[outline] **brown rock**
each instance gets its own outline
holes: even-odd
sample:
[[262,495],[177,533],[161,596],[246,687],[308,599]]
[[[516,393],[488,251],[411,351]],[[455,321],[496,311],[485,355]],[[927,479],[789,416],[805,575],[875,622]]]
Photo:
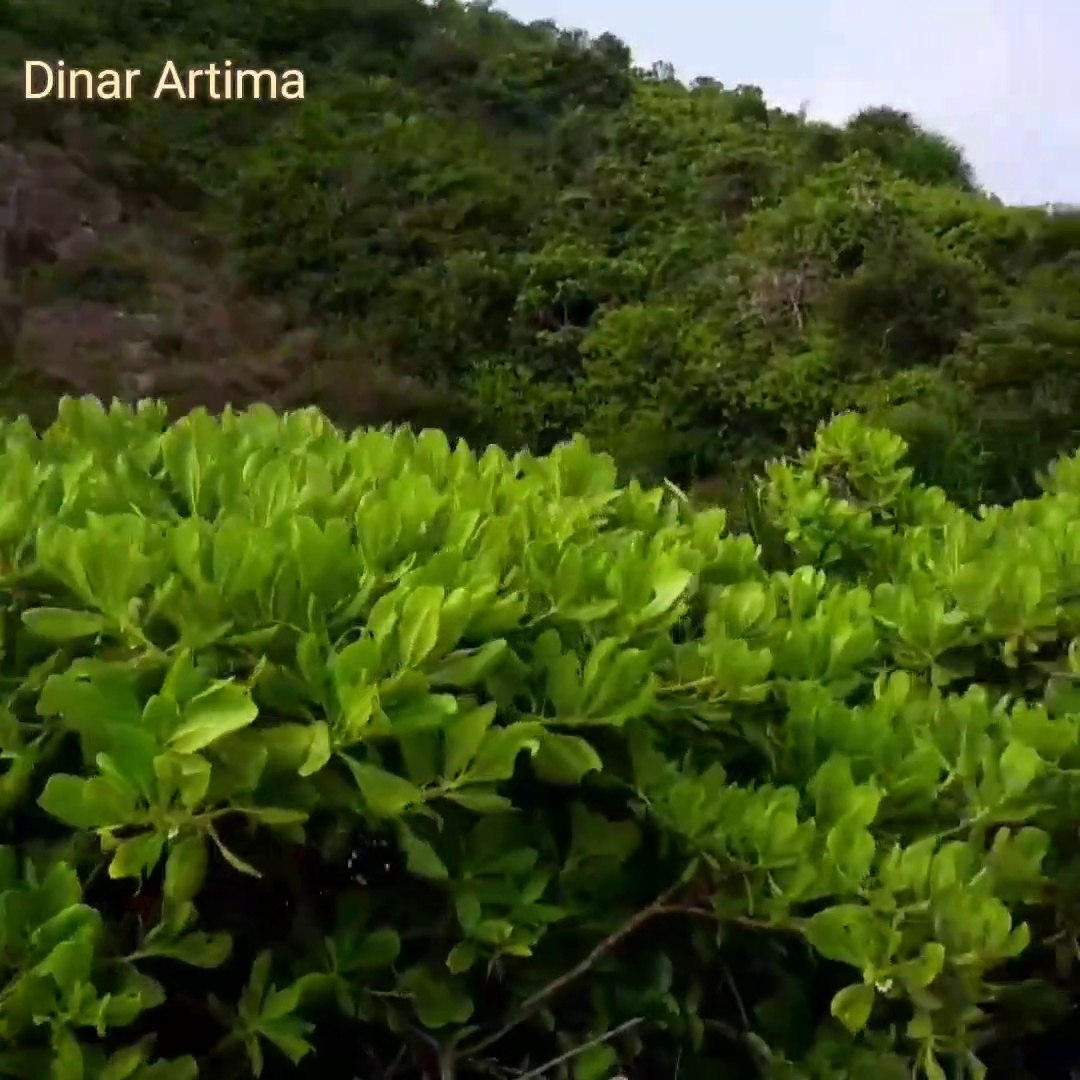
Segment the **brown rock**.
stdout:
[[127,371],[142,371],[154,364],[159,358],[151,342],[146,340],[137,340],[135,341],[122,341],[119,347],[119,358],[122,365]]
[[5,233],[9,267],[20,269],[33,263],[54,261],[58,258],[92,257],[89,237],[115,228],[122,219],[122,204],[115,193],[98,184],[73,163],[63,149],[45,144],[35,144],[19,151],[0,144],[0,227]]
[[100,253],[101,245],[100,237],[92,227],[84,225],[57,243],[55,250],[57,259],[61,262],[87,263]]
[[18,362],[89,393],[109,393],[115,382],[115,374],[123,365],[123,348],[137,346],[142,339],[140,328],[130,315],[114,310],[106,304],[87,302],[66,302],[30,309],[25,312],[15,346],[15,357]]

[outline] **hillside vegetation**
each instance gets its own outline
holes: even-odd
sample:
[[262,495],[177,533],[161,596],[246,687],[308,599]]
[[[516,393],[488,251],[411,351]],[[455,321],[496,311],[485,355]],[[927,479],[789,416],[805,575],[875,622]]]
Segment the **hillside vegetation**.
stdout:
[[[967,503],[1032,492],[1035,469],[1074,441],[1080,345],[1080,219],[1005,206],[980,192],[961,151],[893,109],[871,108],[840,129],[770,108],[758,90],[701,79],[687,88],[662,68],[639,72],[618,39],[520,23],[483,5],[413,0],[0,0],[0,47],[5,57],[64,56],[71,65],[160,67],[164,60],[300,67],[309,75],[305,102],[179,103],[142,99],[93,107],[22,101],[14,83],[1,92],[12,113],[11,145],[82,135],[88,172],[116,192],[144,234],[141,250],[106,248],[84,269],[31,267],[8,290],[17,296],[94,293],[116,303],[159,283],[155,256],[191,232],[214,259],[188,271],[183,289],[202,276],[219,296],[272,297],[287,325],[313,328],[327,344],[275,379],[238,381],[208,399],[318,401],[339,419],[408,419],[423,396],[423,419],[452,431],[541,451],[580,431],[638,475],[686,482],[710,477],[718,494],[729,498],[756,461],[807,442],[820,418],[855,407],[908,438],[919,469]],[[267,366],[258,310],[227,346],[227,367]],[[365,388],[380,401],[366,410],[354,407]]]

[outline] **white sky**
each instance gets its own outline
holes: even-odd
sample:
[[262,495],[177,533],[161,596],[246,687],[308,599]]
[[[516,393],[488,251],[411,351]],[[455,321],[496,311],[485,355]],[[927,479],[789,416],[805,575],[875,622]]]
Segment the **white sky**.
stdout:
[[807,101],[809,116],[839,123],[864,106],[887,105],[911,112],[924,126],[941,132],[963,147],[981,185],[1011,204],[1080,203],[1080,0],[755,0],[496,0],[496,6],[524,21],[552,19],[563,27],[613,33],[630,47],[638,64],[669,60],[683,80],[708,75],[731,87],[743,82],[760,86],[770,103],[794,110]]

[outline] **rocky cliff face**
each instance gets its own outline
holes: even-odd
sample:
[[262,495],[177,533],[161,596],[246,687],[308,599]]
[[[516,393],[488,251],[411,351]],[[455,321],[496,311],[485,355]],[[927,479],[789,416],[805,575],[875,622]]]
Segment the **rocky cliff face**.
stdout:
[[61,394],[94,394],[104,399],[165,398],[175,415],[201,405],[213,410],[260,401],[284,408],[317,403],[342,423],[445,422],[446,396],[390,372],[365,365],[340,330],[307,324],[272,298],[248,296],[228,270],[228,260],[197,217],[124,192],[103,178],[109,169],[91,129],[74,115],[43,139],[0,135],[0,411],[48,421]]
[[296,361],[311,360],[312,333],[288,335],[283,314],[272,303],[240,297],[221,265],[200,249],[199,237],[180,216],[154,207],[128,208],[119,193],[95,178],[87,162],[71,147],[33,141],[24,145],[0,144],[0,350],[10,382],[36,387],[49,399],[58,392],[123,397],[166,396],[182,407],[271,399],[297,379]]

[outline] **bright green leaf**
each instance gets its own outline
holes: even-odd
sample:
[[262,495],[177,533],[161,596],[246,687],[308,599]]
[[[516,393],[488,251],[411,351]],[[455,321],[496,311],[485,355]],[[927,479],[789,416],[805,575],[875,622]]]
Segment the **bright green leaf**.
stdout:
[[248,726],[257,718],[258,710],[248,690],[232,682],[221,682],[193,698],[183,710],[180,725],[169,737],[169,745],[178,753],[195,753],[226,735]]
[[436,974],[424,967],[414,967],[403,974],[400,979],[400,988],[410,996],[418,1018],[423,1025],[430,1029],[438,1029],[453,1024],[465,1024],[473,1014],[473,1004],[465,984],[452,976]]
[[110,780],[103,778],[84,779],[56,773],[49,778],[39,799],[39,805],[52,816],[72,827],[89,829],[133,823],[140,817],[134,792],[120,789]]
[[56,643],[61,643],[102,633],[107,628],[107,620],[100,613],[48,607],[27,609],[22,615],[23,623],[37,636]]
[[496,705],[487,704],[460,713],[449,720],[444,730],[445,752],[445,774],[448,779],[456,779],[473,761],[496,715]]
[[163,834],[156,832],[149,832],[120,842],[109,866],[109,878],[117,879],[129,877],[140,877],[145,873],[149,873],[157,866],[164,848],[165,838]]
[[193,900],[203,886],[208,866],[208,846],[206,836],[201,833],[194,833],[182,837],[170,844],[165,870],[164,895],[171,900],[182,902]]
[[573,1080],[610,1080],[617,1069],[618,1059],[614,1050],[607,1042],[591,1047],[573,1058]]
[[425,659],[435,646],[438,638],[440,611],[444,596],[444,589],[434,586],[421,586],[412,592],[402,605],[398,630],[401,666],[403,670],[416,667]]
[[1038,774],[1042,764],[1039,755],[1032,747],[1012,741],[1002,753],[999,764],[1006,795],[1010,797],[1016,797],[1024,793]]
[[399,817],[405,810],[423,803],[424,792],[403,778],[371,764],[357,761],[344,753],[342,757],[350,770],[369,808],[377,816],[390,818]]
[[398,830],[399,845],[406,858],[406,868],[412,874],[429,880],[444,881],[449,878],[449,871],[432,846],[403,825]]
[[534,754],[539,747],[543,729],[541,725],[523,720],[503,728],[492,728],[487,731],[478,753],[462,778],[470,783],[492,782],[510,779],[513,774],[518,755],[524,750]]
[[871,908],[847,904],[828,908],[814,915],[806,926],[805,935],[811,946],[828,959],[862,968],[873,959],[872,952],[877,918]]
[[545,731],[540,740],[538,749],[533,758],[533,766],[539,778],[549,783],[572,786],[578,785],[589,771],[602,771],[603,762],[593,746],[584,738]]
[[844,988],[834,995],[830,1006],[832,1015],[838,1019],[853,1034],[857,1034],[864,1029],[869,1019],[875,1001],[875,991],[873,986],[862,984],[856,984]]

